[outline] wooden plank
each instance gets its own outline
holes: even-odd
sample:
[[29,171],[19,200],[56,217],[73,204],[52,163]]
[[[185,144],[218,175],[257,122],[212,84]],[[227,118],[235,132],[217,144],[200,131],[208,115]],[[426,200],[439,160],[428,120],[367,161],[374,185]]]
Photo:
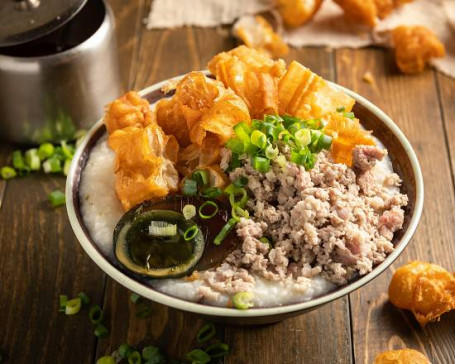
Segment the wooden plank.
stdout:
[[[420,161],[425,183],[425,206],[419,227],[410,244],[393,267],[373,282],[351,295],[351,306],[353,321],[353,335],[356,363],[371,363],[378,352],[394,348],[413,347],[427,354],[432,363],[452,363],[455,356],[455,339],[453,332],[455,317],[453,313],[444,316],[440,322],[427,325],[426,329],[421,329],[409,313],[396,309],[388,302],[387,289],[393,270],[411,260],[417,259],[439,263],[451,271],[455,271],[455,248],[453,244],[455,224],[452,212],[455,205],[450,166],[439,107],[438,96],[433,71],[428,71],[419,75],[411,76],[399,75],[389,54],[383,50],[373,49],[364,50],[341,50],[337,52],[337,73],[339,83],[361,94],[384,110],[401,128],[412,144]],[[372,73],[376,81],[376,86],[372,86],[362,81],[362,77],[367,70]]]
[[[58,188],[64,190],[65,178],[40,174],[36,174],[23,178],[18,178],[8,182],[4,201],[0,214],[0,350],[10,363],[88,363],[92,361],[96,340],[91,326],[85,314],[70,317],[58,312],[59,293],[72,297],[83,290],[95,300],[101,301],[103,288],[103,275],[82,249],[72,232],[67,216],[65,207],[54,209],[47,201],[48,194]],[[0,161],[4,163],[8,161],[13,146],[5,143],[1,149]]]

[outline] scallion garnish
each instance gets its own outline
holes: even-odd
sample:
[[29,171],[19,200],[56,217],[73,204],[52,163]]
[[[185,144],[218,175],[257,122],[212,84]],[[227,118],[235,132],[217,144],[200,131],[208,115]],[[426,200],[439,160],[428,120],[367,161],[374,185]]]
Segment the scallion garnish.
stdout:
[[207,323],[200,328],[197,334],[197,342],[200,344],[204,343],[210,340],[215,336],[216,332],[216,331],[215,327],[213,323]]
[[267,237],[261,237],[259,240],[260,242],[269,246],[269,248],[272,248],[272,245],[270,241]]
[[243,187],[247,185],[248,183],[248,177],[244,176],[242,176],[233,181],[233,185],[236,187]]
[[94,305],[90,308],[89,313],[89,318],[93,325],[94,324],[100,324],[103,318],[104,314],[102,310],[99,305]]
[[195,206],[191,204],[188,204],[184,206],[182,210],[182,214],[183,214],[186,220],[189,220],[196,216],[196,208]]
[[84,292],[80,292],[78,295],[78,296],[81,300],[84,305],[86,305],[90,303],[90,299]]
[[249,218],[249,212],[246,210],[237,205],[233,205],[235,206],[232,206],[232,216],[236,221],[240,221],[240,218]]
[[130,297],[131,302],[135,304],[141,299],[141,296],[136,293],[132,293]]
[[159,364],[163,364],[167,362],[164,356],[161,351],[157,347],[153,346],[146,346],[142,351],[142,357],[146,362],[146,364],[153,363]]
[[209,176],[207,171],[203,170],[195,170],[192,175],[192,179],[196,180],[197,184],[202,187],[208,185],[209,181]]
[[[234,187],[233,191],[229,194],[229,199],[231,206],[238,206],[243,208],[247,202],[248,200],[248,195],[246,189],[242,187]],[[240,196],[240,199],[236,198]]]
[[[219,207],[218,206],[215,202],[211,201],[206,201],[199,207],[198,211],[199,215],[202,219],[210,219],[214,217],[217,213],[219,211]],[[204,213],[204,208],[205,210],[209,206],[213,208],[213,211],[209,214]]]
[[225,147],[229,149],[234,153],[241,154],[244,152],[245,148],[244,149],[244,144],[240,139],[236,138],[232,138],[226,143]]
[[310,129],[301,129],[297,131],[296,130],[295,137],[296,139],[299,143],[301,147],[307,146],[311,141],[311,133]]
[[220,358],[225,356],[229,354],[229,348],[228,344],[224,343],[215,343],[206,348],[205,351],[212,359]]
[[272,159],[279,155],[279,151],[278,147],[274,146],[271,144],[267,146],[265,150],[265,155],[268,159]]
[[2,178],[2,179],[7,180],[11,179],[17,176],[17,173],[14,168],[13,168],[9,166],[5,166],[0,169],[0,174]]
[[96,364],[116,364],[116,362],[114,358],[111,356],[107,355],[100,358],[96,361]]
[[13,152],[12,157],[12,161],[13,167],[17,170],[26,170],[28,171],[29,169],[26,164],[21,151],[19,150],[17,150]]
[[195,349],[188,353],[187,352],[186,358],[189,360],[193,363],[202,364],[206,364],[210,362],[211,358],[209,354],[208,354],[204,351],[200,349]]
[[261,173],[265,173],[269,171],[270,167],[270,160],[264,157],[256,156],[255,155],[252,159],[252,164],[254,169]]
[[137,351],[133,351],[127,358],[128,362],[128,364],[141,364],[142,362],[141,354]]
[[254,303],[254,294],[251,292],[245,291],[247,292],[238,292],[232,297],[232,301],[234,305],[237,309],[244,310],[249,309],[247,308],[253,307]]
[[43,162],[42,166],[43,170],[46,174],[51,173],[57,173],[62,171],[62,167],[61,160],[57,157],[55,155]]
[[176,224],[172,224],[165,221],[151,221],[150,225],[149,226],[149,235],[151,236],[166,237],[171,236],[175,236],[177,233],[177,226]]
[[82,303],[81,298],[78,297],[67,301],[66,303],[65,310],[65,314],[68,315],[72,315],[76,314],[80,311],[81,305]]
[[197,235],[199,230],[197,226],[195,225],[194,225],[190,227],[184,232],[184,240],[187,241],[193,240]]
[[53,155],[54,151],[54,146],[50,143],[44,143],[40,145],[37,152],[40,159],[42,161],[49,158]]
[[109,332],[107,328],[103,325],[98,323],[94,331],[95,336],[96,336],[99,338],[104,338],[108,336]]
[[65,204],[65,194],[60,190],[55,190],[48,195],[49,202],[51,203],[53,207],[58,207]]
[[198,191],[198,185],[197,181],[189,178],[186,178],[183,183],[182,193],[185,195],[190,196],[196,196]]
[[61,144],[61,149],[63,154],[65,158],[70,160],[73,158],[75,150],[74,146],[66,143],[66,141],[62,141]]
[[72,161],[68,159],[69,160],[65,160],[63,168],[63,173],[66,177],[68,175],[71,164]]
[[30,170],[35,171],[36,171],[40,170],[41,166],[41,161],[38,155],[38,150],[35,148],[26,151],[25,155],[25,159],[26,163],[30,169]]
[[265,148],[267,143],[267,139],[266,135],[262,132],[258,130],[254,130],[251,135],[251,142],[256,146],[261,149]]
[[236,225],[237,221],[233,218],[232,218],[228,220],[228,221],[223,227],[215,238],[214,240],[214,244],[216,245],[220,245],[222,241],[226,238],[229,233],[233,228]]
[[201,192],[201,196],[207,198],[211,198],[213,199],[218,197],[222,195],[223,191],[218,187],[210,187],[205,189]]
[[355,117],[354,113],[352,112],[344,112],[343,115],[347,118],[354,119]]
[[118,352],[121,358],[126,359],[129,357],[134,350],[129,344],[125,343],[119,346],[121,347],[118,348]]
[[65,312],[65,310],[68,299],[67,295],[60,295],[59,298],[59,311],[61,312]]

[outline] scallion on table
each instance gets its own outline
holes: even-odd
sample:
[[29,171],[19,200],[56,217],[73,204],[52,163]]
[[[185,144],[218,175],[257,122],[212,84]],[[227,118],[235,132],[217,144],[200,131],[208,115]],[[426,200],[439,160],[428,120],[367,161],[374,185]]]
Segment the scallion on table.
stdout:
[[60,190],[55,190],[48,195],[49,202],[51,203],[53,207],[58,207],[64,205],[66,201],[65,200],[65,194]]

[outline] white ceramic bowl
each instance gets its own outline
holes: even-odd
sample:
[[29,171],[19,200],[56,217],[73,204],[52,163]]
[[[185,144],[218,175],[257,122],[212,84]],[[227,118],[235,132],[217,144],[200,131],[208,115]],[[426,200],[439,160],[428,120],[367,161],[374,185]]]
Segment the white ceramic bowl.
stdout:
[[[78,148],[68,175],[66,189],[67,211],[71,225],[81,245],[94,262],[107,274],[122,285],[144,297],[164,305],[180,310],[208,317],[213,320],[233,324],[261,324],[274,322],[309,311],[341,297],[367,284],[389,267],[403,251],[409,242],[419,222],[423,205],[424,196],[422,175],[417,158],[409,142],[394,122],[381,110],[370,102],[355,93],[335,84],[331,84],[335,87],[341,89],[357,101],[353,111],[367,129],[372,129],[374,134],[388,149],[394,169],[401,177],[403,181],[402,191],[409,195],[409,203],[405,212],[405,221],[403,229],[396,233],[394,238],[395,250],[369,273],[354,280],[330,292],[306,302],[269,308],[255,308],[243,311],[230,308],[216,307],[190,302],[161,293],[118,270],[102,252],[90,236],[81,216],[79,200],[79,186],[81,173],[85,165],[91,149],[99,138],[106,133],[102,120],[98,121],[91,129],[82,145]],[[162,86],[169,80],[165,80],[143,90],[139,93],[153,103],[166,96],[161,91]]]

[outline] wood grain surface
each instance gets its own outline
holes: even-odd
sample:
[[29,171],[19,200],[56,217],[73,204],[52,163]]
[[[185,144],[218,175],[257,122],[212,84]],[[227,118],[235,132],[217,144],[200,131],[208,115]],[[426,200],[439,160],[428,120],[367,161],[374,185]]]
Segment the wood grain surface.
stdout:
[[[411,315],[390,305],[387,298],[387,287],[394,269],[409,260],[420,259],[438,263],[455,272],[454,172],[455,168],[455,81],[430,70],[415,76],[404,76],[399,74],[389,53],[379,49],[345,50],[334,51],[323,48],[291,50],[287,60],[296,59],[328,79],[333,80],[365,96],[392,117],[412,143],[420,161],[425,183],[425,206],[421,222],[413,240],[394,266],[370,284],[350,295],[307,314],[272,325],[252,328],[217,326],[218,338],[230,344],[231,352],[224,363],[372,363],[376,354],[391,348],[412,347],[424,352],[433,363],[455,363],[455,312],[444,315],[440,321],[421,329]],[[134,304],[130,301],[130,292],[106,276],[83,251],[72,232],[64,208],[53,209],[46,201],[47,194],[57,188],[64,189],[64,178],[37,174],[29,177],[8,182],[0,215],[0,352],[9,363],[93,363],[100,357],[117,349],[124,342],[139,346],[158,345],[170,356],[182,359],[195,344],[194,337],[204,320],[148,301]],[[139,89],[161,80],[197,69],[203,69],[214,54],[237,45],[225,27],[215,29],[187,28],[147,31],[143,22],[150,8],[151,0],[109,0],[115,15],[121,71],[125,89]],[[58,294],[73,296],[82,290],[105,309],[105,324],[110,330],[109,338],[97,340],[86,314],[68,317],[58,312]],[[17,146],[1,143],[0,148],[0,164],[8,163],[10,154]],[[375,78],[374,86],[363,82],[362,77],[368,70]],[[149,317],[141,318],[136,315],[145,308],[152,310]]]

